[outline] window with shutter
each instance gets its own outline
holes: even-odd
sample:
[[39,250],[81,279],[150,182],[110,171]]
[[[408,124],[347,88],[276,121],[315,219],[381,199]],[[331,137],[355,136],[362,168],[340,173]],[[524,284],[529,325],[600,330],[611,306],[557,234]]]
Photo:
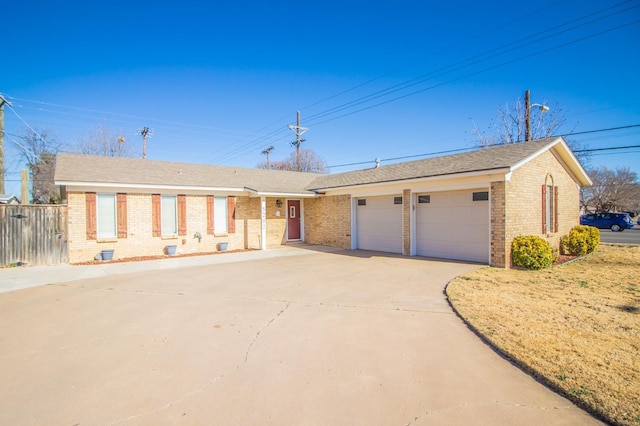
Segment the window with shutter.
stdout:
[[152,194],[152,235],[155,237],[161,237],[161,198],[160,194]]
[[85,193],[86,205],[86,236],[87,240],[97,240],[97,228],[96,219],[97,215],[96,208],[96,193]]
[[207,218],[207,234],[212,235],[214,234],[214,198],[211,194],[206,196]]
[[186,221],[187,217],[186,206],[186,195],[178,195],[177,199],[178,203],[178,235],[183,236],[187,235],[187,225]]
[[117,222],[118,238],[127,238],[127,194],[123,193],[117,193]]
[[236,198],[231,196],[227,198],[228,204],[228,233],[232,234],[236,232],[235,227],[235,210]]

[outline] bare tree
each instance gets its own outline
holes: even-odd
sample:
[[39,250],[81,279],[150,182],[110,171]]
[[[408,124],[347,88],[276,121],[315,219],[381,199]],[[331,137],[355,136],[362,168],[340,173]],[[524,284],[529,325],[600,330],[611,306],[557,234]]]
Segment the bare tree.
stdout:
[[[326,161],[311,149],[300,149],[300,172],[319,173],[327,173],[328,167]],[[298,171],[297,156],[295,150],[285,160],[275,161],[270,161],[270,168],[276,170],[281,170]],[[261,169],[267,169],[266,161],[258,163],[257,167]]]
[[123,136],[117,136],[111,132],[107,125],[99,125],[93,130],[88,132],[73,148],[75,152],[88,155],[93,155],[117,157],[135,157],[136,155],[132,146]]
[[37,130],[29,128],[18,140],[12,140],[15,146],[28,167],[32,186],[32,201],[35,203],[56,203],[60,202],[60,196],[59,189],[54,182],[55,163],[56,155],[60,149],[61,145],[59,141],[46,130]]
[[[477,145],[483,147],[498,144],[508,144],[521,142],[525,141],[526,118],[524,102],[522,99],[518,99],[512,104],[507,103],[499,110],[497,119],[491,121],[487,131],[482,131],[473,123],[473,133],[476,139]],[[553,136],[566,121],[566,115],[563,109],[556,103],[545,112],[532,107],[530,113],[531,139],[539,139]]]
[[[482,130],[477,127],[476,123],[472,120],[473,125],[472,132],[475,138],[475,144],[479,147],[484,147],[501,144],[511,144],[525,141],[526,125],[526,111],[524,99],[516,99],[513,104],[506,103],[502,108],[497,111],[498,115],[497,119],[491,120],[487,130]],[[566,123],[566,113],[557,103],[547,108],[529,107],[530,133],[533,140],[551,137],[558,134],[559,129]],[[588,167],[590,156],[589,152],[585,150],[586,146],[570,138],[564,138],[584,167]],[[547,105],[546,99],[541,105]],[[573,128],[570,133],[575,129],[575,124]]]
[[606,167],[595,168],[590,170],[589,174],[593,182],[593,186],[582,188],[582,205],[585,210],[592,210],[597,212],[606,211],[635,211],[638,206],[638,200],[640,200],[640,185],[637,174],[627,167],[621,167],[614,169],[610,169]]

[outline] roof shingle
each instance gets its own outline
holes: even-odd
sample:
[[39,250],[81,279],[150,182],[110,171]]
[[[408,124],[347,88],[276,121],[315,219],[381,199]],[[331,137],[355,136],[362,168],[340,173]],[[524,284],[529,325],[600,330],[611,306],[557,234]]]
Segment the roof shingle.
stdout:
[[305,187],[318,176],[317,174],[296,172],[217,166],[115,157],[93,156],[67,153],[61,153],[57,155],[55,181],[81,184],[92,183],[120,185],[124,184],[210,188],[236,188],[240,190],[246,189],[266,193],[287,193],[312,194]]
[[389,182],[413,179],[509,168],[514,166],[560,138],[548,138],[529,142],[504,145],[481,149],[468,152],[388,165],[375,168],[322,176],[317,177],[306,189],[319,190],[367,184]]

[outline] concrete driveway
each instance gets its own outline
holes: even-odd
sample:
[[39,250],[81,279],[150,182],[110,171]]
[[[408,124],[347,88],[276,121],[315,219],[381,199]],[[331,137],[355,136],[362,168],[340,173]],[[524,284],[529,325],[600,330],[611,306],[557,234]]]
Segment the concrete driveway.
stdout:
[[550,391],[497,355],[466,328],[447,303],[442,288],[454,277],[479,266],[388,255],[370,252],[320,251],[302,247],[293,255],[206,265],[128,273],[36,287],[0,294],[0,424],[41,425],[135,424],[234,425],[567,425],[599,423],[579,408]]

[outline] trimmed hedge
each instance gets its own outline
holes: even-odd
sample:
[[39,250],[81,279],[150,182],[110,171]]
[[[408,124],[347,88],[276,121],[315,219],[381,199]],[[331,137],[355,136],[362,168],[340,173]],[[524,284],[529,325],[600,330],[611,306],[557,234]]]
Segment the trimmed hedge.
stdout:
[[600,233],[598,229],[591,226],[577,225],[566,235],[561,238],[561,248],[563,254],[581,256],[595,251],[600,243]]
[[514,238],[511,245],[513,265],[529,269],[542,269],[551,266],[557,257],[549,243],[540,237],[536,236],[520,236]]

